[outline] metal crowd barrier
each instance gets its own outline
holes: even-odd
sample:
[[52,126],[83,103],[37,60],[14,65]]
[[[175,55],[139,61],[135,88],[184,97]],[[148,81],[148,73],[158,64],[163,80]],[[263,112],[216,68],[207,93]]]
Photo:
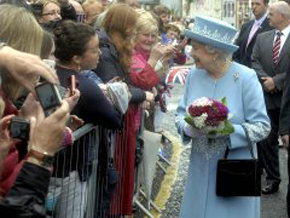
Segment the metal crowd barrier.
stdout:
[[97,174],[98,160],[99,138],[99,128],[90,124],[86,124],[73,133],[75,141],[73,145],[64,147],[56,154],[55,158],[53,178],[51,178],[49,190],[46,201],[47,217],[60,218],[93,218],[95,211],[95,194],[97,190]]
[[[118,187],[114,189],[114,198],[110,199],[110,185],[107,178],[111,162],[111,157],[117,152],[121,152],[121,160],[116,159],[114,165],[125,164],[120,162],[126,160],[126,150],[122,143],[117,145],[115,138],[122,137],[126,140],[125,135],[121,132],[114,133],[103,128],[95,126],[91,124],[86,124],[73,133],[75,141],[73,145],[64,147],[56,154],[54,164],[54,172],[50,182],[50,186],[46,201],[47,218],[85,218],[122,217],[121,213],[122,201],[127,197],[123,190],[116,191],[121,188],[122,184],[118,183]],[[140,190],[139,183],[135,181],[135,190],[137,190],[132,200],[137,207],[145,214],[149,217],[153,217],[150,212],[150,206],[161,212],[159,208],[154,204],[147,192]],[[119,179],[126,176],[126,173],[123,168],[117,172]],[[144,205],[139,200],[139,196],[146,198],[149,203]],[[159,155],[159,159],[168,164],[171,163]],[[143,177],[146,177],[147,174],[142,171]],[[137,175],[139,170],[136,167]],[[161,166],[157,161],[157,166]],[[119,151],[117,148],[119,145]]]

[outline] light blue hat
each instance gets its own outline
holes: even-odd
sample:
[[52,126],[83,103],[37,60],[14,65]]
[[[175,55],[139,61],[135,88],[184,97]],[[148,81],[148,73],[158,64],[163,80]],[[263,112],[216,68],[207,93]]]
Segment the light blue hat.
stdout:
[[203,16],[196,16],[194,20],[194,25],[193,29],[189,30],[189,29],[185,30],[185,36],[192,39],[207,45],[217,48],[221,50],[233,52],[237,50],[238,48],[239,47],[233,44],[233,40],[237,32],[235,28],[228,24],[220,20],[214,18]]

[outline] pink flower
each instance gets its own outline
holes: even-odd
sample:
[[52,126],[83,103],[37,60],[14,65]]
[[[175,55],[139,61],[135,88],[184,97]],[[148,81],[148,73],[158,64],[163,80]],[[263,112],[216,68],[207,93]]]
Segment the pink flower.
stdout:
[[222,98],[221,102],[210,98],[203,97],[196,100],[188,107],[187,111],[189,115],[185,117],[185,121],[192,126],[198,129],[204,134],[208,135],[208,137],[215,137],[220,134],[227,135],[233,133],[234,129],[231,122],[229,120],[229,111],[227,107],[227,103],[226,98]]
[[222,122],[226,120],[229,112],[228,108],[220,102],[213,99],[209,99],[209,98],[204,97],[199,99],[198,99],[191,104],[188,108],[188,113],[193,117],[198,117],[202,115],[203,114],[207,114],[206,125],[211,126],[217,126]]

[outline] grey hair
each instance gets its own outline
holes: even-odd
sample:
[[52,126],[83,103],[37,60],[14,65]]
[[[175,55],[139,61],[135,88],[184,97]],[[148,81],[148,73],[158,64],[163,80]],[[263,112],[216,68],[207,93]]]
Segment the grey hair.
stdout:
[[286,18],[286,19],[290,19],[290,8],[289,4],[283,1],[279,1],[279,2],[272,3],[271,6],[274,6],[276,11]]
[[212,54],[217,53],[218,55],[218,59],[224,61],[229,61],[233,58],[232,57],[233,52],[227,51],[222,50],[208,45],[205,45],[205,48],[208,53]]

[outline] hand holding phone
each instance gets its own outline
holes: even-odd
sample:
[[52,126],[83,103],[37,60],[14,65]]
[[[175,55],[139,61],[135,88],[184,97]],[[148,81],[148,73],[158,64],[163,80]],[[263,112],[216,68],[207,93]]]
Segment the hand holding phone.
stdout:
[[58,107],[61,105],[62,98],[61,97],[57,87],[55,85],[48,82],[44,82],[39,84],[35,87],[36,94],[46,116],[47,116],[52,112]]
[[18,117],[13,117],[11,118],[10,129],[10,134],[12,138],[22,139],[23,140],[27,141],[29,140],[30,128],[30,122],[22,118]]
[[68,79],[68,86],[70,89],[70,96],[73,96],[75,93],[76,88],[77,90],[77,80],[75,75],[71,75]]

